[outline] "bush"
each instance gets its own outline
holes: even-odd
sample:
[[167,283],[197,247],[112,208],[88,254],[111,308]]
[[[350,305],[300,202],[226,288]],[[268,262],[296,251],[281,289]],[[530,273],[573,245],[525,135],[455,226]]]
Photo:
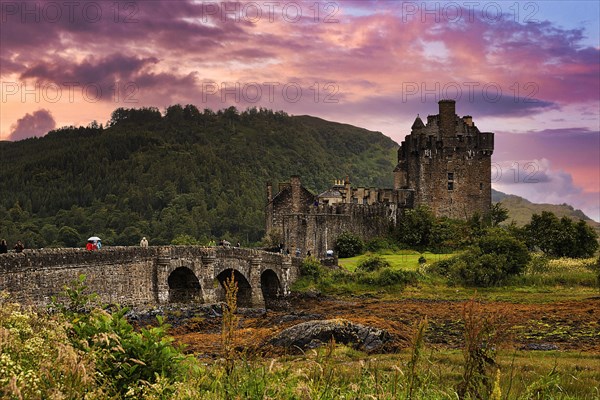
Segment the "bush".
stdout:
[[335,248],[337,252],[339,257],[344,258],[353,257],[362,253],[363,252],[364,244],[360,238],[348,232],[344,232],[338,237],[336,241]]
[[168,325],[163,324],[162,317],[157,317],[159,326],[148,329],[142,328],[137,332],[125,317],[126,309],[118,308],[113,314],[95,307],[89,312],[79,312],[90,308],[87,302],[91,297],[83,294],[86,288],[84,284],[85,276],[81,276],[74,284],[75,288],[68,288],[59,296],[52,299],[54,308],[63,312],[71,324],[69,335],[72,347],[90,356],[95,366],[99,382],[111,391],[109,398],[137,397],[136,394],[144,383],[152,384],[162,379],[172,383],[184,373],[188,359],[179,348],[172,345],[173,339],[167,335]]
[[91,394],[95,389],[94,365],[88,354],[74,348],[69,341],[67,322],[60,316],[50,316],[11,302],[8,294],[0,291],[0,330],[2,337],[0,341],[0,398],[5,399],[70,399],[83,398],[82,393]]
[[600,289],[600,256],[599,256],[596,263],[597,281],[598,288]]
[[390,265],[388,261],[381,257],[376,255],[367,257],[359,262],[356,268],[357,271],[370,272],[377,271],[385,267],[389,267]]
[[400,284],[404,286],[408,284],[416,284],[418,279],[417,274],[413,271],[398,270],[394,270],[390,268],[382,268],[376,275],[374,281],[376,285],[383,286],[389,286],[396,285]]
[[324,275],[325,270],[319,261],[313,257],[306,257],[300,266],[300,273],[302,276],[306,276],[316,281],[317,280]]
[[439,275],[447,277],[451,283],[486,287],[501,284],[509,277],[522,273],[530,260],[530,256],[524,244],[507,233],[498,229],[490,229],[478,240],[477,244],[458,256],[450,259],[439,261],[431,266],[430,271]]
[[386,238],[378,237],[380,238],[375,238],[368,241],[365,245],[365,249],[370,252],[378,252],[386,250],[392,250],[397,247],[395,244]]

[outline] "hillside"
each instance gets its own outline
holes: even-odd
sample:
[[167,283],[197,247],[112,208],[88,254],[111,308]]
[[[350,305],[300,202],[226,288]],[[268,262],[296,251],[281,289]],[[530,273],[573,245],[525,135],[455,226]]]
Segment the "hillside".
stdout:
[[533,214],[540,214],[544,211],[552,212],[560,218],[566,216],[575,220],[583,219],[598,232],[600,232],[600,223],[591,219],[580,210],[573,207],[567,204],[556,205],[552,204],[541,204],[533,203],[519,196],[506,194],[492,189],[492,202],[501,202],[504,207],[508,209],[509,213],[509,218],[507,222],[513,221],[519,226],[523,226],[529,222]]
[[[392,187],[392,173],[398,145],[381,133],[307,116],[293,116],[264,109],[239,112],[234,107],[216,112],[209,110],[200,111],[194,106],[171,106],[163,116],[157,109],[116,109],[107,127],[103,128],[94,123],[87,127],[70,127],[52,131],[43,137],[16,142],[0,142],[0,236],[10,243],[23,240],[28,248],[54,246],[82,246],[86,238],[93,235],[101,236],[105,244],[137,244],[142,236],[147,236],[152,244],[166,244],[177,238],[184,241],[193,238],[203,240],[223,238],[245,244],[260,241],[264,233],[265,184],[289,180],[290,175],[299,174],[304,185],[315,192],[328,188],[334,179],[349,176],[355,186]],[[529,221],[531,214],[547,210],[558,214],[589,220],[582,212],[569,206],[537,205],[517,196],[494,192],[494,201],[501,201],[510,211],[510,219],[521,225]],[[590,221],[597,229],[600,224]]]
[[171,106],[163,116],[157,109],[119,109],[114,112],[108,127],[104,129],[94,124],[86,128],[65,128],[51,132],[42,138],[0,143],[0,235],[12,243],[19,239],[24,240],[29,248],[56,245],[82,245],[88,236],[100,235],[106,244],[136,244],[143,235],[149,237],[151,244],[170,243],[176,236],[185,235],[205,239],[222,237],[244,243],[260,241],[264,232],[265,184],[288,180],[290,175],[299,174],[305,186],[315,191],[328,187],[334,179],[349,176],[353,184],[383,187],[391,187],[397,144],[383,134],[307,116],[289,116],[285,113],[253,109],[240,113],[234,107],[216,112],[209,110],[199,111],[193,106]]

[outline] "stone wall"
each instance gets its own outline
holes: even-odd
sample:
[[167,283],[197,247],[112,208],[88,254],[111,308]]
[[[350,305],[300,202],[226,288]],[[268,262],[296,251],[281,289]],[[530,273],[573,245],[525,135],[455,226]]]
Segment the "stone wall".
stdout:
[[58,294],[81,274],[87,275],[86,284],[91,292],[97,293],[103,302],[138,306],[150,304],[162,304],[170,301],[169,278],[174,271],[184,268],[192,272],[200,285],[199,302],[212,302],[221,300],[219,288],[215,286],[215,280],[221,272],[231,269],[238,271],[250,285],[248,296],[252,306],[263,306],[264,302],[261,289],[261,275],[268,270],[273,271],[279,280],[282,294],[288,294],[291,283],[298,277],[300,260],[292,260],[292,257],[257,250],[236,248],[188,246],[142,247],[105,247],[101,250],[90,252],[83,249],[61,249],[27,250],[21,253],[0,254],[0,291],[8,291],[13,299],[23,303],[38,304],[48,304],[51,297]]
[[334,249],[337,238],[342,232],[350,232],[366,240],[387,234],[394,222],[397,214],[397,205],[392,203],[386,204],[363,205],[342,203],[344,204],[312,206],[306,213],[290,214],[282,214],[282,229],[284,233],[284,244],[293,255],[297,247],[301,250],[301,255],[305,256],[309,250],[314,257],[324,258],[328,249]]

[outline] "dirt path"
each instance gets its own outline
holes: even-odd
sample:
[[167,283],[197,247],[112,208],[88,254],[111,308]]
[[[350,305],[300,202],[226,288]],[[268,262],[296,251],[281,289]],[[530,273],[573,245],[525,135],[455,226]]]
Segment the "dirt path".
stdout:
[[[431,345],[443,348],[460,348],[462,340],[462,313],[465,302],[414,300],[385,301],[381,300],[342,300],[299,297],[289,301],[290,307],[284,311],[271,311],[259,316],[241,315],[237,337],[240,346],[256,348],[268,338],[288,327],[308,320],[342,318],[357,323],[385,329],[394,334],[399,348],[408,346],[412,330],[416,323],[426,316],[429,322],[426,340]],[[561,302],[546,304],[518,304],[495,302],[480,303],[480,311],[486,315],[498,315],[501,322],[509,328],[509,343],[513,348],[533,350],[537,349],[576,350],[600,354],[600,296],[583,301]],[[178,342],[185,344],[190,352],[213,356],[219,354],[221,318],[211,318],[198,318],[179,327],[171,332]]]

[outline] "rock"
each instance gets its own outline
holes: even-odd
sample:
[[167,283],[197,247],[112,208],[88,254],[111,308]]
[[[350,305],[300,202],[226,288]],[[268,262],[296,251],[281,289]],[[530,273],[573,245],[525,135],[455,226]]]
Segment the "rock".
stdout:
[[526,344],[519,349],[524,350],[530,350],[543,351],[547,351],[558,350],[559,348],[557,345],[549,343],[528,343]]
[[356,349],[368,352],[373,352],[384,351],[385,345],[391,343],[393,339],[392,335],[388,332],[382,329],[375,328],[353,323],[347,320],[341,319],[330,320],[310,321],[301,323],[284,330],[274,337],[269,340],[267,344],[275,347],[281,347],[292,351],[299,350],[304,350],[324,345],[333,338],[336,343],[342,343],[350,346]]
[[283,316],[277,320],[277,323],[284,323],[291,322],[297,320],[316,320],[321,319],[324,317],[320,314],[307,314],[302,312],[298,313],[292,312],[293,313],[289,314]]

